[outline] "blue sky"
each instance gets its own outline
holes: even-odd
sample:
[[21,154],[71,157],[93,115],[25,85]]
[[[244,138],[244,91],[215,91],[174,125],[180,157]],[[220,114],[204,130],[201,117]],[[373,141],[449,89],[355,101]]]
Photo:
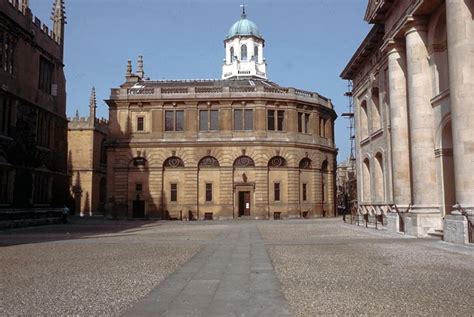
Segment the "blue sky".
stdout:
[[[344,160],[349,155],[348,122],[339,115],[347,110],[348,99],[342,95],[347,89],[347,83],[339,78],[340,73],[371,27],[362,20],[368,0],[160,0],[66,0],[67,20],[65,42],[65,68],[67,83],[67,115],[72,116],[77,108],[82,115],[87,115],[91,87],[96,86],[98,103],[98,116],[108,117],[107,107],[103,101],[109,97],[110,88],[119,86],[124,80],[127,59],[132,59],[135,71],[137,55],[143,55],[145,74],[152,79],[191,79],[220,78],[224,53],[223,40],[229,28],[240,16],[240,3],[246,3],[248,18],[257,24],[266,41],[264,53],[268,66],[267,74],[269,79],[279,84],[317,92],[332,99],[339,117],[336,123],[336,142],[339,149],[338,161]],[[30,6],[34,14],[49,25],[53,0],[30,0]]]

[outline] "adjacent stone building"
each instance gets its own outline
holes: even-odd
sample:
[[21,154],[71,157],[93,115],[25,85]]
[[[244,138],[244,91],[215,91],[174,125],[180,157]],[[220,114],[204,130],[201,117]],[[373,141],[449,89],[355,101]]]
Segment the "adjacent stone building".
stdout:
[[100,119],[96,118],[96,110],[97,106],[95,89],[93,88],[91,93],[88,117],[80,117],[77,111],[75,117],[69,118],[68,129],[68,172],[70,176],[70,193],[73,199],[72,207],[76,213],[82,216],[100,215],[104,213],[107,194],[106,189],[106,166],[107,162],[106,149],[105,145],[108,131],[108,122],[104,119]]
[[266,78],[266,62],[264,56],[264,39],[255,24],[247,18],[244,10],[240,19],[231,27],[225,41],[225,58],[221,80],[171,80],[153,81],[145,78],[142,60],[140,56],[136,73],[132,73],[131,61],[127,66],[126,81],[118,88],[112,89],[110,99],[106,101],[110,110],[107,173],[108,213],[114,216],[178,219],[287,218],[328,216],[335,214],[335,150],[333,125],[336,115],[330,100],[316,93],[278,85]]
[[[474,0],[433,0],[399,1],[371,0],[368,4],[365,20],[374,26],[342,73],[342,78],[352,80],[357,132],[357,163],[359,212],[372,214],[387,213],[389,229],[415,236],[425,236],[445,228],[445,240],[461,242],[467,242],[467,219],[452,209],[457,202],[456,208],[472,213],[474,209],[474,38]],[[459,232],[458,238],[453,238],[452,232]]]
[[52,207],[64,207],[67,194],[67,132],[65,80],[63,69],[64,33],[65,17],[63,0],[54,0],[52,19],[54,23],[51,30],[32,14],[28,6],[28,1],[8,0],[0,0],[0,210],[1,220],[12,220],[16,226],[32,218],[53,217],[57,210]]

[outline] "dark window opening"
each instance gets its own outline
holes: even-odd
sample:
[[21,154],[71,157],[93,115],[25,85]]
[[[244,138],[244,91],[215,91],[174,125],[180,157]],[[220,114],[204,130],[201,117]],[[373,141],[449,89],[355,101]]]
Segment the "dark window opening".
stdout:
[[280,183],[274,183],[274,200],[276,201],[280,201]]
[[302,199],[303,201],[307,201],[307,184],[302,184]]
[[144,117],[137,117],[137,131],[144,131]]
[[40,57],[39,81],[39,86],[38,88],[42,91],[51,95],[52,89],[53,73],[54,67],[53,63],[52,63],[44,58],[45,57]]
[[0,168],[0,204],[8,204],[9,202],[9,194],[10,186],[13,186],[13,180],[10,179],[10,172],[7,170],[1,170]]
[[135,186],[136,193],[137,192],[141,192],[143,188],[142,184],[141,183],[137,183]]
[[234,130],[253,130],[253,110],[249,109],[238,109],[234,110]]
[[170,201],[173,202],[177,202],[177,197],[178,193],[177,190],[178,192],[177,184],[171,184]]
[[184,111],[182,110],[169,110],[165,111],[165,131],[184,131]]
[[199,114],[199,118],[200,122],[199,125],[200,131],[215,131],[219,130],[218,127],[218,119],[219,117],[218,110],[200,110]]
[[211,202],[212,200],[212,183],[206,183],[206,189],[205,196],[206,202]]

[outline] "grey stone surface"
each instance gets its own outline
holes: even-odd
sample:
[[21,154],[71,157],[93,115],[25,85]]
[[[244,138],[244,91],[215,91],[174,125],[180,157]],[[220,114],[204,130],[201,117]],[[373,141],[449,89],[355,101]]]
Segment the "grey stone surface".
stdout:
[[185,222],[87,222],[68,225],[24,229],[0,232],[0,315],[37,315],[60,316],[66,315],[191,316],[274,316],[359,315],[471,315],[474,310],[474,247],[455,245],[436,240],[411,238],[398,234],[342,224],[341,219],[307,219],[309,220]]
[[[280,289],[280,285],[256,225],[252,222],[233,223],[215,241],[216,243],[207,245],[205,249],[195,256],[187,263],[170,276],[151,293],[124,314],[126,316],[147,316],[151,315],[168,316],[290,316],[286,301]],[[176,280],[180,283],[178,288]]]

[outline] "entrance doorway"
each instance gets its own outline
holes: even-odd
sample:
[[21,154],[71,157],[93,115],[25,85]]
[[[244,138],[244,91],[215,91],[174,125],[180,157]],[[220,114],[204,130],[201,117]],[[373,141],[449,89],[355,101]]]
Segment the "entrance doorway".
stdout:
[[240,191],[239,194],[238,202],[239,210],[239,217],[244,216],[250,216],[250,191]]
[[144,218],[145,216],[145,201],[143,200],[134,200],[133,203],[133,218]]

